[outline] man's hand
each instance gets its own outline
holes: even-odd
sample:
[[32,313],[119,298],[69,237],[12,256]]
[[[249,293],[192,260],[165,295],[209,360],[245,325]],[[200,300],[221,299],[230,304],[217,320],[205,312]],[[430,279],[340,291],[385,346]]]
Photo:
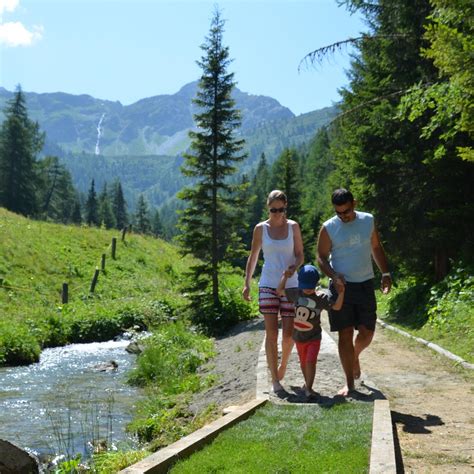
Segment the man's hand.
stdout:
[[335,287],[338,293],[341,292],[345,291],[345,279],[343,275],[341,274],[336,274],[333,280]]
[[387,294],[390,292],[392,284],[392,280],[390,275],[384,275],[386,276],[382,276],[381,283],[381,290],[383,294]]

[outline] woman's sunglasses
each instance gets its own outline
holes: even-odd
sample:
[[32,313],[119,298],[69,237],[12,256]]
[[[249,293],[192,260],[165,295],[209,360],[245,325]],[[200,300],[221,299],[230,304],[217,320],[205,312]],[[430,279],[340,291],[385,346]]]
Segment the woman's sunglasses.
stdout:
[[279,208],[271,208],[268,210],[272,213],[283,213],[287,211],[287,209],[286,207],[283,207]]

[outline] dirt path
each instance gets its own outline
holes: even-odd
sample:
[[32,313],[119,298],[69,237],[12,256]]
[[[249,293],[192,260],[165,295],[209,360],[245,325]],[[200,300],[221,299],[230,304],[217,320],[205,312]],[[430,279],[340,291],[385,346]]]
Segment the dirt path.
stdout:
[[413,473],[474,473],[474,373],[465,369],[453,368],[453,362],[431,350],[379,326],[371,346],[362,354],[361,361],[362,369],[384,394],[389,399],[402,459],[400,472]]
[[[456,369],[451,361],[429,349],[379,326],[372,344],[362,355],[361,362],[364,378],[369,379],[389,399],[396,430],[395,437],[399,447],[398,458],[399,472],[412,473],[474,473],[474,373],[465,369]],[[256,365],[264,334],[262,320],[256,320],[239,324],[230,333],[216,341],[217,356],[203,368],[203,372],[217,374],[218,383],[205,393],[197,394],[192,407],[194,411],[200,411],[212,402],[222,407],[245,402],[255,397],[256,381]],[[337,360],[330,363],[331,357],[322,353],[318,370],[322,380],[324,371],[334,372],[334,378],[328,386],[319,384],[318,389],[326,398],[337,389],[332,383],[343,383],[342,370]],[[291,386],[291,376],[286,383]]]

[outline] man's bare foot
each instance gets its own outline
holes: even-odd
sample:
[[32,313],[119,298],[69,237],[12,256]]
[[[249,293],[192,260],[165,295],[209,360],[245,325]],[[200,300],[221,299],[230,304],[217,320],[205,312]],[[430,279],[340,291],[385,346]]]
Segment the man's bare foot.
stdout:
[[282,380],[284,377],[286,373],[287,366],[285,365],[280,365],[278,368],[277,373],[279,380]]
[[273,382],[272,383],[272,389],[274,393],[277,393],[284,390],[283,386],[281,385],[279,381],[275,381]]
[[353,392],[354,388],[355,387],[349,388],[347,385],[342,388],[342,389],[338,391],[338,395],[345,397],[348,397],[352,390]]
[[354,369],[353,371],[354,379],[358,380],[361,376],[361,371],[360,364],[358,358],[356,358],[354,362]]

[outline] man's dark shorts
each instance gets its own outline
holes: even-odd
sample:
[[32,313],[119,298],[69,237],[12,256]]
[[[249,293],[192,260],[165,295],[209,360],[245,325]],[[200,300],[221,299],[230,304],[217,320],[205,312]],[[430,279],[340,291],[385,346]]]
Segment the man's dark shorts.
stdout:
[[[371,279],[360,283],[355,283],[347,282],[343,306],[340,311],[330,310],[329,313],[330,327],[331,331],[339,331],[348,327],[353,327],[357,329],[360,324],[371,330],[375,330],[376,320],[376,303],[374,287],[374,280]],[[333,294],[337,294],[331,281],[330,289]]]

